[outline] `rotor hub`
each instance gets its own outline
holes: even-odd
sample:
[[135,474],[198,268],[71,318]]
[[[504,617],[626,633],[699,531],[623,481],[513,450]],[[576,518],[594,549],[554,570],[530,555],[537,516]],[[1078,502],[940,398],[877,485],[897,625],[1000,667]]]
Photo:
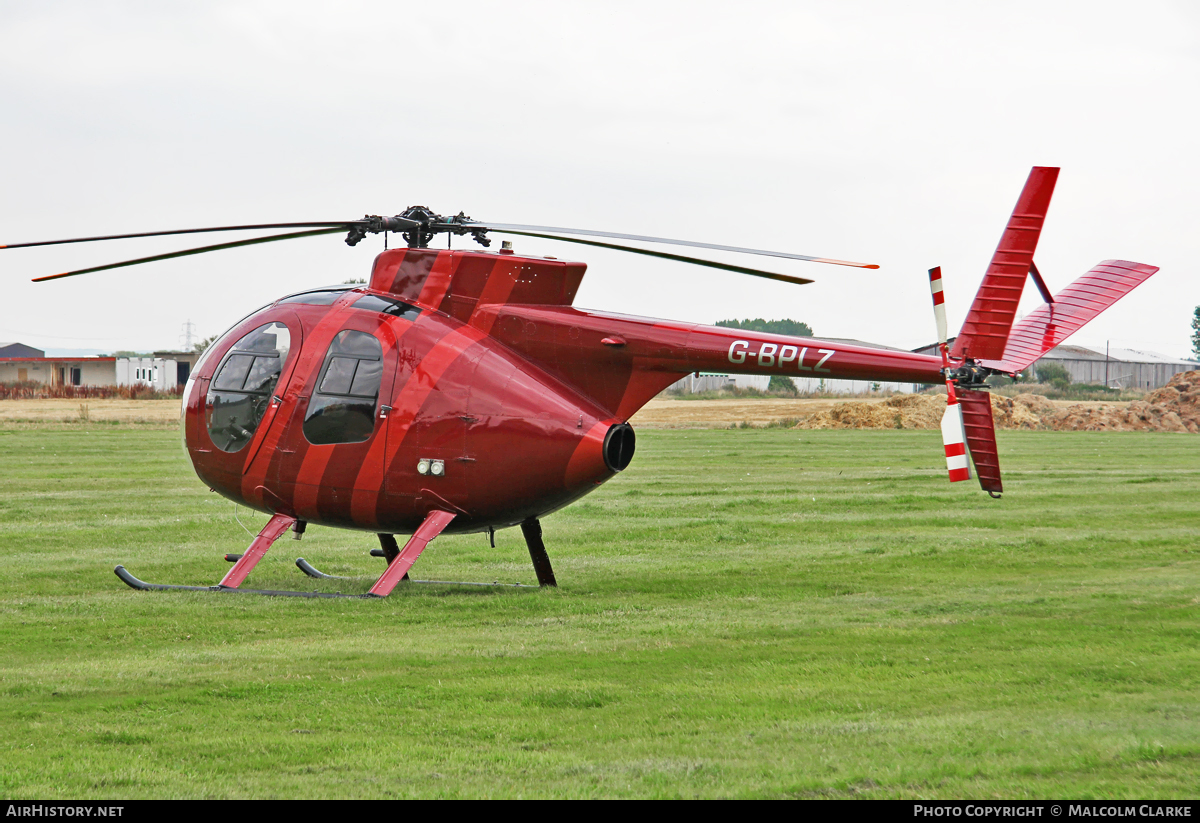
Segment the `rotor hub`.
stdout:
[[944,369],[946,378],[960,388],[970,390],[987,389],[986,380],[994,371],[977,363],[975,360],[967,359],[959,367]]

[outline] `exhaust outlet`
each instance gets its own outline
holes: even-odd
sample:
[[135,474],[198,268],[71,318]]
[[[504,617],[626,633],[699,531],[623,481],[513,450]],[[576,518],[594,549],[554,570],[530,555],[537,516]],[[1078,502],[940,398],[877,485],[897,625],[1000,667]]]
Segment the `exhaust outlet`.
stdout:
[[632,427],[627,422],[611,426],[605,436],[603,447],[603,456],[606,466],[614,472],[619,472],[628,467],[634,455],[636,438]]

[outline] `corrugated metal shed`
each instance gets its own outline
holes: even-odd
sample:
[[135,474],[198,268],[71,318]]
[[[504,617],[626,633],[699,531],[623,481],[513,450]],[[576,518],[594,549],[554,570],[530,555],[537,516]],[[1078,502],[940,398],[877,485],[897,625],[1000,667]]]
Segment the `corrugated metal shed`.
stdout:
[[1052,362],[1063,366],[1071,376],[1072,382],[1098,384],[1124,388],[1154,389],[1165,385],[1176,373],[1200,369],[1200,363],[1169,357],[1158,353],[1141,350],[1112,347],[1107,351],[1094,347],[1063,344],[1053,349],[1034,364],[1035,370],[1039,363]]
[[[1063,344],[1048,352],[1030,367],[1035,370],[1040,363],[1054,363],[1067,369],[1073,383],[1108,385],[1115,388],[1157,389],[1167,384],[1176,373],[1200,369],[1200,362],[1178,359],[1150,351],[1111,346],[1107,352],[1102,348],[1068,344]],[[914,350],[920,353],[937,354],[937,344],[931,344]]]
[[0,359],[21,358],[45,358],[45,351],[33,347],[17,342],[0,342]]

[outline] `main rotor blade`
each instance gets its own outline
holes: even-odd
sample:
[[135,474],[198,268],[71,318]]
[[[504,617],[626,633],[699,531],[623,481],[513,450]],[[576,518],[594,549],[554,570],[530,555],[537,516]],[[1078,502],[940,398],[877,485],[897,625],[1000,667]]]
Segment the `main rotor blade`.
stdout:
[[335,227],[319,229],[309,231],[275,235],[196,248],[141,258],[36,278],[31,282],[42,282],[66,277],[175,258],[219,250],[264,243],[326,234],[339,233],[345,230],[345,223]]
[[0,249],[10,249],[122,239],[202,233],[233,231],[300,228],[314,228],[333,227],[346,228],[360,221],[342,221],[336,222],[282,223],[248,225],[185,229],[78,238],[0,245]]
[[542,238],[629,252],[740,273],[800,285],[814,282],[813,280],[691,257],[602,242],[563,237],[535,232],[510,229],[493,229],[502,233]]
[[[656,237],[578,229],[510,224],[469,222],[462,225],[468,228],[474,228],[514,234],[537,232],[591,236],[646,242],[688,246],[723,251],[769,256],[812,262],[816,262],[871,269],[879,269],[878,264],[866,264],[835,259],[772,251]],[[537,233],[529,236],[543,236]]]

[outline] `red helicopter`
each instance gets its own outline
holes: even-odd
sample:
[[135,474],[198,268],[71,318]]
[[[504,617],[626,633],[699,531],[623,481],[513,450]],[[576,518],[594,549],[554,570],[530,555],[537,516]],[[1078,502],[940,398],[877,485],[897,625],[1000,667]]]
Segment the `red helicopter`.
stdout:
[[[216,587],[146,584],[118,565],[114,572],[132,588],[204,590],[312,597],[385,597],[403,579],[428,543],[441,533],[489,533],[520,524],[540,586],[556,586],[539,519],[575,501],[629,466],[636,444],[629,418],[654,396],[687,373],[702,371],[946,384],[949,397],[942,427],[950,481],[970,478],[969,453],[983,489],[998,497],[1002,489],[991,408],[984,380],[992,374],[1015,375],[1157,271],[1157,267],[1109,259],[1052,297],[1032,259],[1059,170],[1036,166],[1030,174],[959,335],[949,349],[939,269],[929,271],[942,354],[935,356],[592,311],[571,306],[587,267],[581,263],[515,255],[506,241],[498,252],[429,249],[435,234],[469,235],[487,248],[490,232],[546,238],[638,253],[794,283],[812,280],[590,239],[594,237],[688,246],[870,268],[848,261],[616,233],[483,222],[413,207],[394,217],[369,216],[353,221],[220,227],[14,244],[5,248],[217,231],[302,229],[36,278],[41,281],[234,247],[344,231],[351,246],[370,233],[401,232],[408,245],[377,255],[367,285],[314,289],[287,296],[250,314],[212,344],[191,372],[183,395],[185,444],[198,477],[215,492],[271,516],[267,524]],[[309,523],[376,532],[387,567],[367,595],[240,589],[251,569],[289,528],[298,539]],[[1013,326],[1026,278],[1032,277],[1046,304]],[[296,563],[311,576],[329,578],[300,559]],[[393,535],[412,535],[401,549]]]

